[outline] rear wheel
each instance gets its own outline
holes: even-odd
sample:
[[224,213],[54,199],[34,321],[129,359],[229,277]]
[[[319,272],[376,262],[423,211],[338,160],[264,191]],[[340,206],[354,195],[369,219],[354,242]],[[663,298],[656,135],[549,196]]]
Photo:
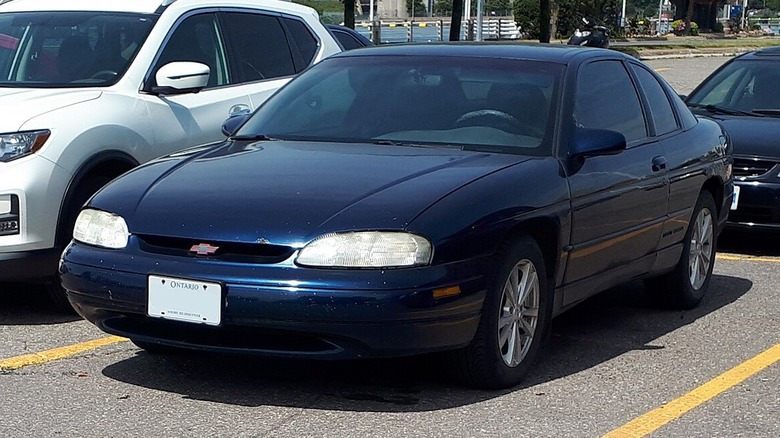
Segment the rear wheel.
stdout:
[[487,389],[499,389],[517,385],[528,371],[537,355],[544,335],[550,324],[551,310],[543,257],[538,245],[531,237],[524,236],[513,243],[497,256],[497,265],[483,305],[482,314],[477,332],[470,345],[454,353],[457,377],[466,385]]
[[715,260],[716,246],[716,232],[717,212],[712,195],[705,190],[700,195],[690,221],[683,243],[683,250],[680,260],[674,270],[666,275],[648,280],[647,285],[663,305],[681,309],[692,309],[699,304],[707,292],[711,278]]

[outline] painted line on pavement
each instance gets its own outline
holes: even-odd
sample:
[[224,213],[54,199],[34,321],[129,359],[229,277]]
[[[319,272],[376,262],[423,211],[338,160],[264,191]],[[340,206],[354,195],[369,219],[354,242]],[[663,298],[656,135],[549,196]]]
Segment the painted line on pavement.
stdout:
[[716,259],[730,261],[744,261],[763,262],[780,263],[780,258],[776,258],[755,256],[728,254],[716,253]]
[[780,343],[772,347],[711,380],[678,398],[645,414],[606,434],[603,438],[643,437],[655,431],[690,411],[779,361],[780,361]]
[[0,370],[5,371],[18,369],[27,366],[44,364],[44,363],[68,357],[105,346],[129,340],[126,338],[115,336],[110,336],[76,344],[52,349],[40,352],[13,357],[6,359],[0,359]]

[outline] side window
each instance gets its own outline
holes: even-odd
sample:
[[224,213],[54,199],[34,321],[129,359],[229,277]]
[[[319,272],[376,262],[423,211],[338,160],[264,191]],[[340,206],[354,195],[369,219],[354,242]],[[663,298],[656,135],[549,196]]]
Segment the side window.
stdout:
[[283,18],[286,26],[290,33],[300,55],[300,65],[296,65],[296,72],[299,72],[311,65],[318,48],[318,41],[305,23],[299,20],[288,18]]
[[220,43],[221,39],[217,22],[214,14],[201,14],[187,18],[177,26],[163,49],[157,64],[157,68],[174,61],[188,61],[197,62],[208,65],[210,69],[210,75],[207,87],[221,86],[229,83],[226,61],[223,47]]
[[630,64],[637,78],[639,83],[647,98],[655,128],[656,135],[662,135],[676,130],[678,126],[671,104],[667,95],[658,81],[652,74],[644,68],[634,64]]
[[338,30],[331,30],[331,32],[341,44],[345,50],[350,50],[358,48],[363,47],[363,46],[358,40],[348,33]]
[[638,95],[631,79],[623,64],[618,61],[597,61],[583,66],[579,71],[575,101],[574,117],[576,125],[587,128],[613,130],[623,133],[629,143],[647,137],[647,133],[644,117]]
[[296,73],[288,41],[284,30],[278,18],[261,14],[239,13],[225,13],[224,16],[231,46],[232,61],[238,82],[248,82],[294,75]]

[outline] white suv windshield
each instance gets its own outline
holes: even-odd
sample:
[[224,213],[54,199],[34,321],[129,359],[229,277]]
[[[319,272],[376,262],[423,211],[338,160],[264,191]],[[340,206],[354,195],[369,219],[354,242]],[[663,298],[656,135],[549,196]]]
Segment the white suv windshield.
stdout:
[[27,12],[0,14],[0,87],[69,87],[104,86],[116,82],[123,74],[153,26],[155,17],[147,15],[107,13],[101,12]]

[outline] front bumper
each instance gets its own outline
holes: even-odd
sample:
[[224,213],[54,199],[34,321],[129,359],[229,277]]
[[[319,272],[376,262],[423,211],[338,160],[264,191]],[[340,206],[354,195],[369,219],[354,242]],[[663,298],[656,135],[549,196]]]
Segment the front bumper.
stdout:
[[747,229],[769,231],[780,231],[780,183],[751,181],[752,182],[743,182],[735,181],[735,185],[739,187],[739,195],[737,209],[730,212],[726,228],[735,229]]
[[[7,163],[0,162],[0,200],[13,199],[14,211],[13,217],[19,228],[12,233],[0,233],[0,281],[23,281],[53,277],[56,273],[56,263],[60,253],[53,250],[58,218],[64,194],[71,177],[65,170],[39,155],[32,155]],[[1,213],[7,213],[5,207]]]
[[[60,265],[61,280],[75,309],[85,318],[106,332],[136,340],[199,350],[256,354],[267,356],[336,359],[362,357],[392,357],[459,348],[468,344],[475,334],[485,293],[485,282],[480,269],[485,260],[472,260],[443,266],[390,270],[320,270],[299,268],[293,265],[243,265],[212,262],[204,259],[135,255],[93,248],[73,242],[66,250]],[[214,326],[155,318],[147,315],[147,273],[221,283],[223,290],[220,325]],[[454,297],[433,299],[433,290],[454,285],[461,286],[462,293]],[[129,257],[135,261],[137,269],[129,269],[124,261]]]

